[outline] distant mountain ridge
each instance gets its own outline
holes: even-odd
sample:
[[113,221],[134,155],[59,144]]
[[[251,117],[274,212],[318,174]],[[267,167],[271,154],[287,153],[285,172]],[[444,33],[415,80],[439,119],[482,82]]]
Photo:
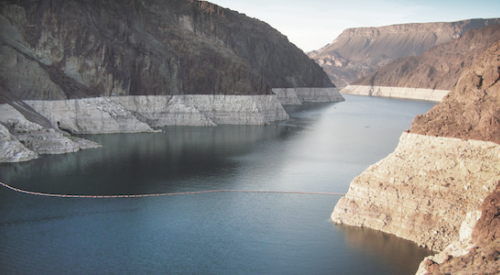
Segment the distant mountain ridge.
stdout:
[[354,85],[419,88],[447,90],[451,90],[456,84],[462,72],[472,65],[473,61],[481,56],[491,45],[500,40],[500,25],[492,25],[479,29],[470,29],[461,37],[453,41],[441,44],[432,48],[418,56],[411,56],[400,58],[369,75],[352,83]]
[[316,51],[311,52],[307,55],[321,65],[336,86],[346,86],[354,81],[367,75],[398,58],[409,56],[416,56],[437,45],[455,40],[473,28],[478,29],[483,27],[500,23],[500,17],[491,19],[475,19],[453,22],[423,23],[403,24],[380,27],[360,28],[347,29],[330,44]]

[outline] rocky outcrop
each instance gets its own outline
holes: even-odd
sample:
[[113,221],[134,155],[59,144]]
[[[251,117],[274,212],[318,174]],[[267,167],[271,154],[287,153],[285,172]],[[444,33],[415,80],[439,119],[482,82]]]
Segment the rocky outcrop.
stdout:
[[[323,48],[307,54],[321,65],[334,83],[339,86],[346,86],[358,79],[364,77],[399,58],[409,56],[419,56],[429,49],[440,44],[450,42],[465,34],[471,28],[479,29],[483,27],[500,23],[500,19],[474,19],[448,23],[443,22],[439,23],[405,24],[373,28],[361,28],[347,29],[331,43]],[[449,89],[444,87],[410,86],[408,87],[424,88]],[[383,84],[371,84],[377,86],[394,86]]]
[[465,275],[472,274],[499,274],[500,268],[500,181],[494,192],[485,199],[480,209],[478,217],[474,219],[475,225],[467,231],[463,239],[461,233],[461,241],[450,244],[444,251],[434,256],[427,257],[420,265],[417,275],[426,274],[461,274]]
[[476,64],[463,73],[454,90],[445,98],[441,104],[435,106],[426,114],[417,116],[411,126],[411,132],[420,134],[446,136],[467,139],[473,139],[491,141],[500,143],[500,94],[500,41],[492,46],[484,53],[482,57],[475,61]]
[[100,146],[97,143],[65,134],[61,131],[57,131],[53,128],[46,128],[39,124],[30,121],[22,114],[9,104],[0,104],[0,120],[2,140],[3,144],[0,153],[0,162],[17,162],[30,160],[36,158],[38,154],[58,154],[78,151],[82,149],[95,148]]
[[427,258],[421,264],[418,274],[469,274],[476,273],[497,274],[500,261],[498,221],[498,183],[500,179],[500,143],[499,137],[500,97],[500,41],[491,46],[468,70],[463,72],[456,86],[441,102],[424,115],[416,117],[409,133],[404,133],[395,152],[369,168],[353,181],[347,195],[339,201],[332,214],[332,219],[338,223],[376,228],[416,242],[441,253]]
[[345,100],[339,92],[337,88],[273,88],[273,93],[277,94],[277,97],[281,104],[286,105],[301,105],[302,103],[306,103],[337,102]]
[[494,25],[478,29],[472,29],[468,31],[461,37],[451,42],[442,44],[432,48],[421,55],[401,58],[381,68],[375,72],[363,78],[353,82],[353,85],[374,86],[403,87],[445,90],[451,90],[456,84],[462,72],[470,67],[475,59],[479,58],[494,43],[500,40],[500,25]]
[[465,229],[464,222],[468,213],[478,212],[484,200],[495,188],[500,178],[500,145],[491,142],[435,137],[407,133],[403,133],[395,151],[385,158],[370,167],[352,181],[347,195],[339,201],[332,214],[332,220],[338,223],[375,228],[414,241],[418,244],[436,251],[442,250],[450,243],[459,240],[460,231]]
[[19,141],[16,137],[12,135],[6,127],[1,124],[0,125],[0,162],[19,162],[31,160],[37,158],[38,156],[36,153],[28,149],[22,144]]
[[423,89],[419,88],[390,87],[378,86],[352,85],[349,85],[341,90],[342,94],[347,94],[369,96],[385,97],[402,98],[422,100],[435,101],[440,101],[450,92],[447,90]]

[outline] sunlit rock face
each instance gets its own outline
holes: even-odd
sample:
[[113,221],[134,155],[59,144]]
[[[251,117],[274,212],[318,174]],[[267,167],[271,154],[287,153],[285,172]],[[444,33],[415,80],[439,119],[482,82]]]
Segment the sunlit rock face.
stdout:
[[500,178],[500,145],[491,142],[435,137],[407,133],[403,133],[395,151],[382,160],[371,166],[351,182],[349,191],[345,197],[340,200],[332,214],[333,221],[344,224],[374,228],[414,241],[418,244],[436,251],[442,250],[450,243],[459,240],[460,230],[467,214],[479,210],[484,200],[495,188]]
[[[474,19],[455,22],[421,23],[395,25],[380,27],[354,28],[346,30],[331,43],[316,51],[307,54],[321,65],[335,84],[341,87],[351,84],[355,81],[368,75],[400,58],[410,56],[418,56],[437,45],[450,42],[460,37],[472,28],[479,29],[483,27],[500,23],[500,19]],[[453,82],[450,87],[430,86],[405,86],[376,83],[368,85],[422,88],[451,89]],[[418,82],[408,78],[401,79],[397,78],[390,81],[397,82]],[[453,80],[444,80],[445,85]],[[428,70],[428,67],[424,66],[420,69]],[[414,59],[408,58],[408,63]]]
[[462,74],[455,88],[438,104],[425,114],[416,116],[408,134],[404,132],[394,153],[370,167],[353,181],[347,195],[339,201],[332,214],[332,220],[338,223],[375,228],[416,242],[441,253],[427,258],[421,263],[418,274],[462,274],[498,272],[499,266],[500,245],[498,229],[498,193],[500,178],[500,142],[499,138],[500,124],[500,71],[500,41],[493,45]]

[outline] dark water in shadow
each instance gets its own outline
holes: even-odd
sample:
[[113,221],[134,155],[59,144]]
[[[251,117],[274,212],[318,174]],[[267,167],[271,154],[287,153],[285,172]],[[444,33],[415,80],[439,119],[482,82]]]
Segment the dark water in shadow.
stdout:
[[[0,274],[306,274],[414,274],[421,259],[429,253],[410,242],[372,230],[333,225],[329,217],[339,197],[322,195],[233,193],[218,193],[131,199],[76,199],[37,197],[18,193],[2,188],[0,192],[0,270]],[[16,187],[32,191],[57,193],[102,195],[163,193],[220,189],[328,192],[347,192],[351,180],[369,166],[393,151],[403,130],[407,129],[415,115],[426,112],[434,103],[407,100],[346,96],[347,102],[286,108],[292,119],[263,126],[165,127],[163,133],[151,134],[97,135],[85,137],[101,143],[104,147],[71,154],[45,156],[29,163],[0,165],[0,180]]]

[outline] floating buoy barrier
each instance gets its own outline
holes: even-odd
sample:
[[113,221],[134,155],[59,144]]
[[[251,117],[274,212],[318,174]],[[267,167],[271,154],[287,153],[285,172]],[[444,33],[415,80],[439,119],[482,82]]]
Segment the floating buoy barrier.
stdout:
[[269,193],[292,194],[302,194],[321,195],[325,195],[342,196],[346,194],[340,193],[316,192],[292,191],[268,191],[264,190],[260,191],[244,190],[237,190],[221,189],[217,190],[197,191],[170,193],[139,194],[137,195],[132,194],[118,195],[82,195],[60,194],[48,193],[36,192],[19,189],[4,183],[0,182],[0,186],[1,185],[13,191],[25,194],[40,196],[52,197],[71,198],[88,198],[97,199],[120,198],[135,198],[148,197],[161,196],[180,195],[201,194],[205,193],[226,192],[254,193]]

